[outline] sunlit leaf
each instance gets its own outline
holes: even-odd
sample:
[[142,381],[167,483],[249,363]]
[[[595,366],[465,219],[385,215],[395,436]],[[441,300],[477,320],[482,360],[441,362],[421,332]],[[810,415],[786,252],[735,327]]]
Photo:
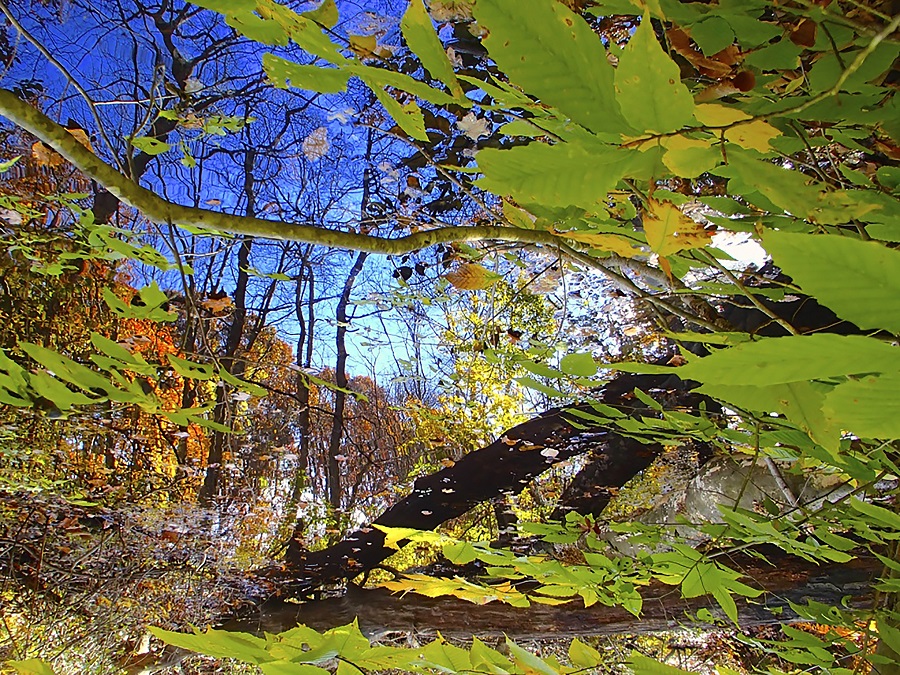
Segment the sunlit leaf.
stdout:
[[844,336],[828,334],[769,338],[720,350],[674,370],[679,376],[705,383],[732,384],[738,382],[748,385],[766,385],[819,379],[847,375],[884,372],[893,373],[900,372],[900,349],[876,339],[859,336]]
[[339,19],[339,14],[337,6],[334,0],[324,0],[319,6],[312,10],[307,11],[302,14],[304,17],[328,29],[334,28]]
[[137,149],[149,155],[158,155],[170,150],[172,146],[170,144],[153,137],[142,136],[131,139],[131,145]]
[[545,103],[556,107],[576,122],[598,133],[622,133],[630,130],[622,115],[613,90],[613,69],[607,59],[606,51],[600,39],[582,19],[561,3],[538,0],[524,0],[514,3],[503,0],[479,0],[475,6],[475,16],[479,24],[488,30],[484,45],[498,65],[516,83]]
[[645,14],[640,25],[634,33],[621,56],[615,72],[615,82],[616,98],[629,124],[640,132],[664,133],[676,130],[689,123],[693,116],[694,102],[689,90],[681,81],[679,68],[662,49],[654,33],[649,15]]
[[183,377],[191,379],[206,380],[212,379],[215,375],[215,371],[211,365],[198,363],[187,360],[172,354],[168,354],[169,363],[176,372]]
[[634,240],[624,236],[602,232],[595,232],[580,230],[571,230],[565,231],[553,230],[554,233],[562,237],[587,244],[593,248],[612,252],[629,258],[644,254],[643,250],[637,247]]
[[706,230],[704,226],[685,215],[677,206],[670,202],[661,202],[651,198],[648,202],[648,210],[644,218],[644,228],[648,243],[651,249],[661,256],[668,256],[683,250],[702,247],[711,242],[711,233]]
[[821,236],[773,231],[767,233],[764,241],[775,262],[805,291],[833,310],[841,317],[864,329],[884,329],[900,334],[900,252],[873,241],[864,241],[842,236]]
[[235,631],[215,630],[211,629],[203,633],[188,634],[169,631],[152,626],[147,629],[156,637],[166,643],[203,654],[219,658],[233,658],[238,659],[246,663],[259,664],[272,660],[266,649],[266,641],[252,635]]
[[689,672],[676,667],[667,665],[649,657],[643,655],[636,651],[632,651],[627,661],[627,663],[634,673],[634,675],[682,675]]
[[409,46],[419,57],[424,67],[429,71],[432,76],[447,85],[454,96],[458,98],[463,98],[463,92],[442,44],[436,33],[431,19],[425,7],[423,0],[411,0],[401,22],[401,28],[404,38]]
[[263,56],[263,66],[269,79],[276,86],[286,89],[289,85],[295,88],[323,93],[337,93],[345,91],[350,77],[350,73],[336,68],[326,68],[315,66],[298,64],[268,53]]
[[41,659],[25,659],[27,660],[15,661],[11,660],[5,662],[9,667],[13,668],[18,675],[55,675],[54,671],[50,665]]
[[598,367],[590,353],[572,353],[564,356],[560,362],[560,369],[566,374],[583,377],[590,377],[596,374]]

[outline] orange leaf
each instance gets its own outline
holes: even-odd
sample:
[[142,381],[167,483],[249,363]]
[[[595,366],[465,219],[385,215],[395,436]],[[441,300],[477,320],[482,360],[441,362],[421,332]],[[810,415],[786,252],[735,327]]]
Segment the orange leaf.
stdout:
[[224,312],[232,307],[232,301],[230,297],[225,296],[220,298],[215,298],[211,297],[202,301],[201,306],[214,314],[218,314]]
[[466,290],[480,290],[488,288],[500,279],[501,275],[491,272],[482,266],[477,264],[461,264],[457,269],[446,274],[444,278],[457,289]]
[[711,241],[711,234],[705,230],[704,226],[685,215],[672,202],[662,202],[651,199],[648,204],[648,208],[644,216],[644,228],[648,243],[653,251],[662,256],[667,256],[682,250],[702,247]]

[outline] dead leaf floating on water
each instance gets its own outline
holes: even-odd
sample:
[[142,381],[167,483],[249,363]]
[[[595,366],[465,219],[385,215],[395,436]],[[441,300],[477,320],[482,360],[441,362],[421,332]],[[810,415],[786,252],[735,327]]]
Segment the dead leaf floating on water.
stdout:
[[330,143],[328,137],[328,131],[326,127],[319,127],[307,136],[302,145],[302,150],[307,159],[314,161],[326,155],[330,149]]
[[491,124],[485,119],[479,118],[473,113],[469,113],[455,124],[459,130],[463,132],[466,136],[475,141],[484,136],[489,136],[491,133]]
[[230,297],[225,296],[220,298],[214,297],[207,298],[200,303],[202,307],[214,314],[218,314],[229,310],[232,306],[232,301]]

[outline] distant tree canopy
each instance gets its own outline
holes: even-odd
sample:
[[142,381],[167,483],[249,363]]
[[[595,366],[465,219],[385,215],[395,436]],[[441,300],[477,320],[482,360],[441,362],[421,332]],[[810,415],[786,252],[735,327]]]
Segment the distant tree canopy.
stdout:
[[[302,13],[271,0],[203,1],[146,13],[168,55],[165,68],[134,60],[144,118],[111,117],[79,84],[79,110],[96,125],[88,130],[54,121],[32,85],[0,90],[0,113],[10,121],[2,168],[11,179],[0,197],[7,254],[0,307],[0,402],[10,423],[66,417],[133,429],[131,471],[157,461],[145,495],[193,465],[191,489],[203,503],[241,495],[224,470],[241,450],[250,466],[274,445],[300,459],[283,517],[284,561],[259,571],[260,592],[300,595],[374,571],[404,542],[441,552],[449,564],[481,570],[474,578],[398,573],[388,589],[520,606],[577,602],[622,607],[640,620],[645,598],[670,585],[688,602],[711,596],[694,618],[738,627],[751,600],[776,594],[736,553],[809,567],[878,566],[875,596],[854,603],[791,601],[791,619],[817,624],[817,634],[785,624],[778,639],[753,642],[779,661],[769,671],[900,673],[898,458],[900,435],[900,108],[895,97],[900,20],[893,3],[823,0],[721,2],[501,0],[409,1],[396,28],[329,1]],[[603,655],[576,639],[565,662],[528,653],[510,640],[502,653],[476,640],[467,650],[438,639],[422,648],[374,647],[353,625],[321,632],[303,626],[266,638],[223,632],[192,636],[154,629],[169,644],[258,665],[266,673],[357,673],[395,668],[416,672],[572,673],[601,666]],[[716,452],[765,468],[781,494],[747,506],[732,494],[710,522],[641,524],[603,513],[616,494],[666,450],[690,444],[702,461]],[[354,329],[389,305],[403,310],[412,343],[439,297],[468,294],[446,323],[472,327],[468,339],[440,338],[454,366],[433,372],[470,388],[465,397],[420,389],[390,390],[371,377],[349,372]],[[523,554],[429,530],[491,502],[501,542],[517,527],[503,504],[553,465],[577,474],[552,510],[566,522],[522,524],[517,532],[569,547],[571,558]],[[328,513],[322,550],[311,550],[306,524],[290,520],[311,493]],[[102,470],[115,477],[127,452],[106,434],[102,452],[82,441],[62,444],[73,457],[105,456]],[[392,257],[373,299],[353,301],[372,263],[367,253]],[[328,339],[335,366],[313,367],[324,306],[334,310]],[[633,652],[625,663],[637,673],[684,672]],[[396,375],[423,382],[425,359],[416,346]],[[522,391],[551,409],[518,425]],[[294,124],[314,100],[332,119]],[[226,75],[212,75],[234,46],[248,45]],[[298,340],[295,355],[272,326],[289,322]],[[401,474],[412,490],[394,502],[389,481]],[[828,486],[811,497],[794,488],[805,480]],[[216,175],[217,197],[203,192],[206,170]],[[547,304],[532,291],[541,282],[557,293]],[[588,301],[585,315],[569,320],[576,297]],[[21,309],[24,283],[41,305]],[[565,339],[566,325],[595,340]],[[235,432],[248,432],[251,443],[237,448]],[[485,442],[499,419],[506,430]],[[139,444],[160,448],[147,460]],[[613,544],[629,537],[629,554]]]

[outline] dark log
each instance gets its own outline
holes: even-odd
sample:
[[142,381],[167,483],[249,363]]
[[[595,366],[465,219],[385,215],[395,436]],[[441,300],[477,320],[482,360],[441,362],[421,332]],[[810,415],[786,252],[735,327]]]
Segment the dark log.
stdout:
[[[591,426],[570,411],[593,412],[589,403],[567,408],[554,409],[511,429],[491,444],[467,455],[450,467],[415,481],[412,493],[382,514],[373,524],[429,530],[448,520],[462,515],[479,504],[504,494],[513,494],[552,465],[592,450],[596,453],[608,453],[617,469],[606,484],[610,487],[620,487],[648,464],[661,448],[656,445],[647,445],[635,439],[622,436],[600,425]],[[384,533],[372,526],[353,532],[344,540],[322,551],[308,552],[293,538],[287,547],[285,567],[265,572],[269,578],[294,592],[302,593],[323,585],[340,582],[372,569],[395,552],[384,546]],[[652,416],[656,413],[636,399],[632,393],[636,387],[646,391],[658,390],[667,404],[685,407],[696,404],[701,398],[689,393],[684,382],[673,376],[628,375],[613,380],[597,394],[596,399],[627,414]]]
[[[352,585],[342,597],[296,604],[275,600],[263,604],[254,615],[225,623],[223,628],[248,632],[282,632],[302,622],[320,631],[349,623],[358,617],[360,627],[367,635],[376,637],[388,631],[410,631],[468,637],[504,634],[514,638],[569,637],[591,635],[645,633],[677,629],[701,608],[707,608],[717,617],[723,616],[712,598],[708,596],[684,600],[676,587],[655,583],[642,590],[644,604],[641,617],[637,618],[622,609],[597,604],[586,609],[579,600],[558,606],[533,604],[530,608],[517,608],[495,602],[484,605],[477,605],[451,597],[429,598],[411,593],[401,596],[382,589],[364,590]],[[846,597],[850,606],[860,608],[870,606],[873,599],[871,580],[882,570],[879,561],[871,556],[860,557],[847,564],[824,567],[776,553],[770,557],[778,564],[768,565],[746,556],[728,562],[748,575],[751,584],[766,589],[765,595],[749,601],[736,597],[741,628],[798,620],[789,606],[790,602],[802,604],[808,599],[838,607]]]
[[[574,483],[563,501],[563,507],[598,514],[609,501],[612,489],[620,487],[651,463],[661,450],[660,445],[644,443],[598,425],[585,427],[585,420],[569,411],[592,412],[589,403],[552,410],[507,431],[499,440],[462,458],[453,466],[416,481],[412,493],[372,522],[376,525],[430,530],[450,519],[461,516],[475,506],[505,494],[513,494],[552,465],[589,451],[593,454],[589,464]],[[285,566],[262,574],[291,592],[303,594],[317,587],[350,579],[377,566],[394,552],[384,546],[383,532],[371,526],[352,532],[346,539],[322,551],[307,552],[295,538],[287,546]],[[710,400],[690,393],[691,385],[674,376],[625,374],[617,376],[594,397],[599,401],[634,416],[654,416],[654,412],[633,397],[633,390],[656,391],[658,399],[667,407],[696,408],[702,400],[708,410],[717,405]],[[846,327],[834,321],[833,313],[807,297],[771,304],[774,313],[809,330],[841,330]],[[777,334],[777,325],[755,308],[734,301],[724,307],[724,316],[733,326],[763,334]],[[775,278],[780,284],[790,280],[770,265],[760,270],[760,278]]]

